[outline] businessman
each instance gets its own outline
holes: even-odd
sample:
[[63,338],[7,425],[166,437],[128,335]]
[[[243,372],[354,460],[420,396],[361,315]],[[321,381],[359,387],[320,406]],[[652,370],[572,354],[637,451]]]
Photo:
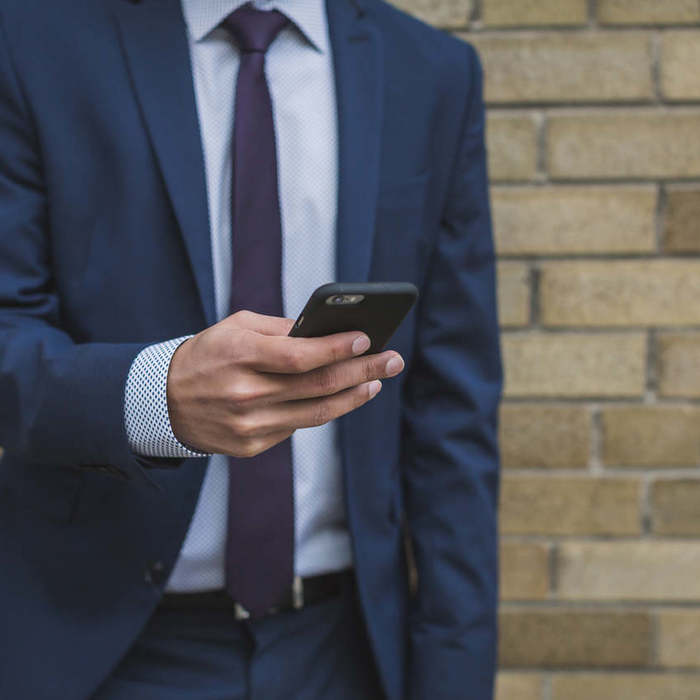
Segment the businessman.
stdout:
[[[498,458],[495,426],[501,381],[485,156],[481,71],[474,49],[376,0],[0,0],[0,445],[0,698],[15,700],[143,700],[286,699],[491,700],[496,648]],[[367,338],[358,330],[310,340],[287,337],[292,321],[317,285],[331,281],[413,281],[421,297],[384,352],[367,356]]]

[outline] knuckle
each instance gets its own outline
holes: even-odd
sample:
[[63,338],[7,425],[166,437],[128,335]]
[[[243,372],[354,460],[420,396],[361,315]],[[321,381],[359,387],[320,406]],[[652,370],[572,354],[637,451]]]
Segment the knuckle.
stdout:
[[234,409],[240,408],[250,402],[251,398],[247,388],[238,385],[229,390],[229,397]]
[[364,383],[358,386],[355,391],[353,397],[353,408],[359,407],[368,401],[370,397],[369,394],[369,387],[368,383]]
[[234,313],[231,318],[235,319],[236,321],[241,323],[245,323],[251,320],[252,316],[252,312],[248,310],[244,309],[245,310],[240,310]]
[[236,456],[245,458],[249,458],[257,455],[259,452],[258,446],[256,442],[252,440],[242,440],[238,448]]
[[321,394],[329,394],[333,392],[337,383],[336,373],[328,367],[323,367],[318,370],[317,379],[317,388]]
[[242,415],[243,416],[234,416],[232,419],[232,430],[236,436],[245,440],[252,438],[256,435],[258,428],[257,424],[250,417]]
[[336,362],[340,361],[346,357],[346,353],[345,346],[342,341],[337,341],[332,343],[330,347],[330,354],[332,362]]
[[262,390],[252,382],[239,381],[229,390],[229,398],[235,409],[244,408],[262,398],[263,394]]
[[296,344],[293,344],[288,347],[285,352],[284,359],[285,366],[292,372],[300,373],[304,371],[305,367],[304,355]]
[[368,360],[364,362],[363,369],[363,377],[364,381],[371,381],[379,376],[377,371],[378,369],[376,366],[376,361],[372,360]]
[[314,426],[320,426],[325,424],[333,417],[328,402],[324,401],[320,401],[315,405],[311,421]]

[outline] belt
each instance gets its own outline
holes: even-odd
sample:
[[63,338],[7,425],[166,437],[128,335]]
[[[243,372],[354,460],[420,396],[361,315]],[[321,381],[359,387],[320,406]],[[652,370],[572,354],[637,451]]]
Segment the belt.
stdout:
[[[262,617],[292,610],[299,610],[320,601],[340,594],[345,585],[355,580],[352,568],[341,571],[307,577],[296,576],[291,586],[279,604],[266,611]],[[160,607],[164,609],[195,610],[211,609],[218,610],[232,610],[238,621],[250,618],[250,613],[224,590],[213,591],[188,593],[165,593],[161,598]]]

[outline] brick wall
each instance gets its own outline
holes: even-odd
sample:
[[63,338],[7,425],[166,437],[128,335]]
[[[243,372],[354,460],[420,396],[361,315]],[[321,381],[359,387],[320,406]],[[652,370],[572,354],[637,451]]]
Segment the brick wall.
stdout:
[[501,431],[504,472],[501,509],[502,611],[498,700],[692,700],[700,698],[700,211],[700,1],[694,0],[413,0],[395,0],[403,8],[476,44],[485,65],[492,197],[500,274],[499,290],[506,382]]

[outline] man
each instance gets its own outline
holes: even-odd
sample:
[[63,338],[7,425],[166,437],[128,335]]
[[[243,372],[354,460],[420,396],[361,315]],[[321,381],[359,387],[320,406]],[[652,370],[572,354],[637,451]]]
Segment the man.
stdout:
[[[377,0],[264,0],[252,6],[231,0],[0,0],[0,442],[5,448],[0,477],[0,697],[14,700],[275,698],[491,699],[495,661],[497,448],[495,423],[501,380],[494,295],[494,259],[488,207],[481,72],[474,50]],[[317,285],[332,281],[409,280],[420,288],[420,300],[382,355],[364,356],[366,338],[356,331],[313,340],[287,338],[292,319]],[[413,553],[418,584],[409,591],[406,541]]]

